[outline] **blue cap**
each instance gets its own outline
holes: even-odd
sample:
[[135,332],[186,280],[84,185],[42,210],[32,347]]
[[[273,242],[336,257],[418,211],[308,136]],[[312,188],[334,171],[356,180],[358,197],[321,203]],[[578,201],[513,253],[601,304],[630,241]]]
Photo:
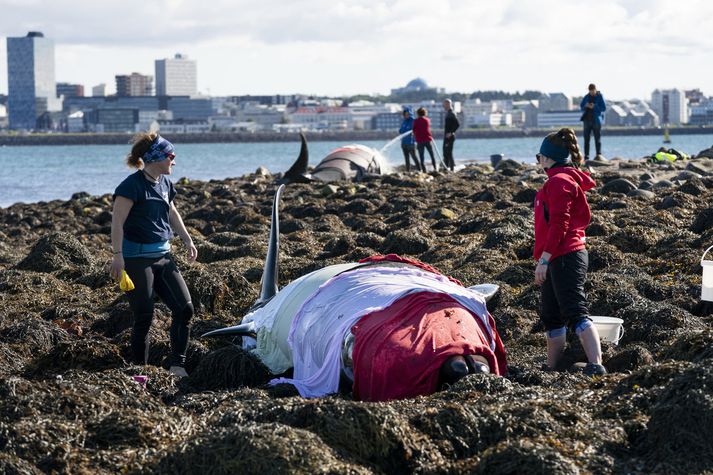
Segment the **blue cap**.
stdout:
[[565,163],[570,156],[570,152],[566,147],[559,145],[555,144],[546,136],[541,145],[539,153],[544,156],[553,160],[558,163]]

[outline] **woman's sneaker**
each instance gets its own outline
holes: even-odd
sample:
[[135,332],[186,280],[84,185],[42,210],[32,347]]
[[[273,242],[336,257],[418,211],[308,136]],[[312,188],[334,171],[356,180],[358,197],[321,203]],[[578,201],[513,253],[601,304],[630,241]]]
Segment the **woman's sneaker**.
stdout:
[[175,376],[179,378],[183,378],[188,376],[188,375],[185,369],[181,366],[171,366],[169,370],[170,373]]
[[591,377],[595,376],[599,376],[607,374],[607,370],[603,365],[594,363],[588,363],[585,367],[583,371],[584,374]]

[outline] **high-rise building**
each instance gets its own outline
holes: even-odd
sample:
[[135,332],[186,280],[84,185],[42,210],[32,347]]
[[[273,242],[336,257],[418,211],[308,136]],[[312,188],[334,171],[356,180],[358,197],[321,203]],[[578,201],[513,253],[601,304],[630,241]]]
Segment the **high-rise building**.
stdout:
[[135,72],[128,75],[115,75],[117,96],[121,97],[136,96],[151,96],[153,91],[153,77],[149,75],[143,75]]
[[61,83],[56,83],[56,91],[57,97],[63,96],[64,98],[71,97],[84,97],[84,86],[79,84]]
[[657,89],[652,92],[651,106],[658,116],[662,125],[679,125],[688,123],[688,102],[684,90],[676,89],[661,90]]
[[155,61],[156,95],[161,96],[195,96],[197,93],[197,66],[195,60],[191,60],[185,55],[178,53],[172,58],[168,58]]
[[54,50],[54,42],[46,37],[40,32],[30,32],[24,37],[7,37],[8,84],[8,105],[9,125],[10,129],[35,129],[37,125],[37,119],[46,112],[59,110],[61,106],[56,96]]
[[92,96],[95,97],[105,97],[107,94],[107,86],[104,82],[93,87],[92,88]]

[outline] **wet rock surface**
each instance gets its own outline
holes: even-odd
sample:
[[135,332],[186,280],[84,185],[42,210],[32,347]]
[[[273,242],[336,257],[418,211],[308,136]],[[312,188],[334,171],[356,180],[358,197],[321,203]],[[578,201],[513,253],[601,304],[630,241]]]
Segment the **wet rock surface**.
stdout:
[[[713,470],[712,313],[700,305],[700,255],[713,241],[712,193],[708,177],[678,176],[686,164],[665,167],[611,159],[592,170],[600,186],[587,193],[594,214],[588,233],[590,268],[588,287],[591,314],[622,317],[626,331],[619,346],[603,345],[609,375],[592,379],[574,371],[544,372],[545,338],[537,327],[538,289],[532,282],[532,198],[544,179],[534,168],[504,159],[495,170],[488,165],[472,165],[452,175],[399,174],[324,187],[302,184],[288,185],[282,200],[280,286],[325,265],[356,260],[377,253],[393,252],[417,258],[470,285],[498,282],[502,289],[490,307],[509,353],[510,374],[505,378],[474,374],[431,396],[376,404],[354,402],[348,393],[307,401],[285,387],[265,388],[270,375],[260,363],[227,340],[198,340],[200,333],[237,323],[258,296],[275,184],[266,169],[241,178],[207,182],[180,181],[177,204],[200,252],[198,262],[189,267],[182,244],[177,239],[174,252],[197,307],[187,365],[190,377],[178,381],[162,366],[169,354],[170,311],[160,302],[156,307],[148,367],[126,363],[132,316],[124,296],[107,275],[111,197],[76,193],[71,200],[0,208],[0,470],[4,473],[523,473],[698,473]],[[568,339],[567,364],[582,361],[583,353],[575,338]],[[700,157],[689,171],[703,175],[713,161]],[[635,184],[654,183],[647,193],[635,193]],[[145,387],[131,378],[139,374],[149,376]]]

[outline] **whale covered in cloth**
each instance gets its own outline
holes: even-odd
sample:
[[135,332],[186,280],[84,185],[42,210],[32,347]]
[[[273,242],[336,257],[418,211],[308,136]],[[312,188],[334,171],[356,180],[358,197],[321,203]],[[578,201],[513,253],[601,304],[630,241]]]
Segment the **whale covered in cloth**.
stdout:
[[375,256],[356,262],[327,266],[302,276],[278,291],[277,284],[279,237],[278,203],[283,186],[275,194],[269,244],[260,297],[239,325],[210,332],[203,336],[242,335],[242,347],[261,360],[272,373],[278,376],[292,369],[291,377],[278,377],[270,382],[293,384],[303,397],[318,397],[337,392],[345,383],[351,385],[355,399],[377,401],[412,397],[432,393],[445,384],[452,383],[470,373],[487,372],[503,376],[507,370],[505,350],[485,301],[498,291],[497,286],[486,284],[469,288],[424,263],[397,255]]
[[308,173],[309,152],[305,135],[300,133],[301,147],[299,156],[289,170],[285,173],[280,181],[282,183],[318,181],[327,182],[350,180],[359,181],[363,176],[387,174],[393,171],[385,157],[376,149],[360,144],[351,144],[342,146],[333,150],[322,159],[312,172]]

